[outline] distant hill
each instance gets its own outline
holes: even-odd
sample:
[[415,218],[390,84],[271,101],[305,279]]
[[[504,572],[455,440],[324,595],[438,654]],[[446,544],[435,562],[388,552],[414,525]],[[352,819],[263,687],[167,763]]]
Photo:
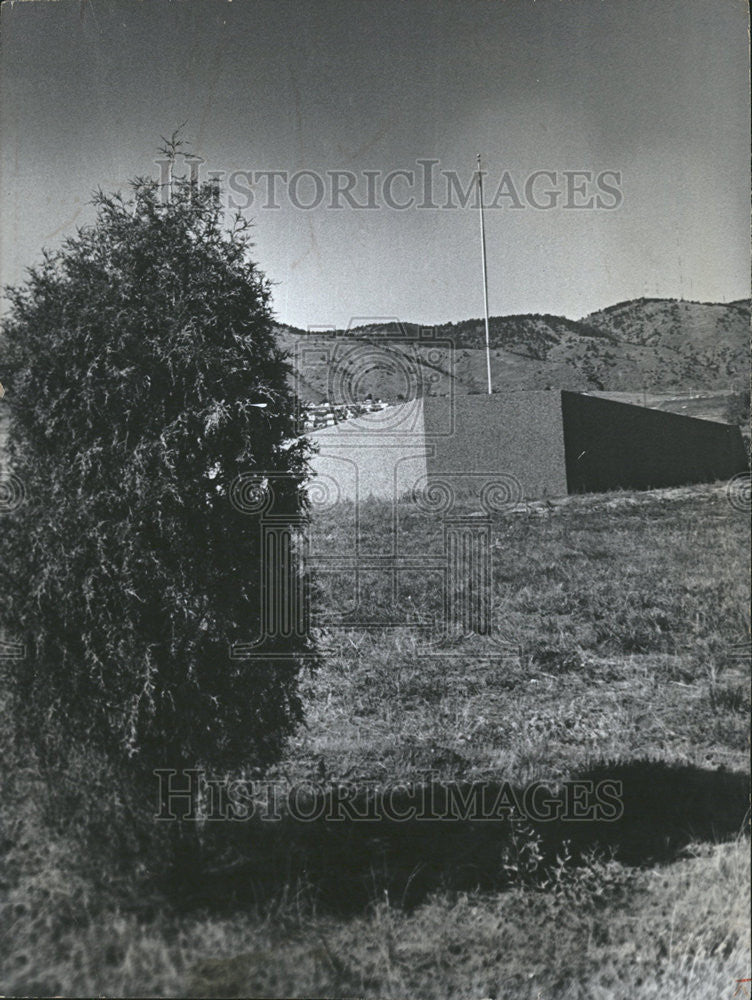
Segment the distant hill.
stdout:
[[[641,299],[616,305],[585,317],[584,322],[610,333],[623,345],[646,347],[654,351],[655,361],[651,366],[649,357],[644,360],[645,373],[672,386],[682,385],[721,388],[734,384],[743,385],[747,383],[749,367],[750,300],[724,304]],[[664,371],[658,372],[655,362],[659,363]]]
[[[658,299],[637,299],[616,304],[575,321],[559,316],[535,314],[495,317],[490,320],[493,390],[558,388],[659,394],[714,393],[743,388],[749,383],[750,300],[721,304]],[[378,323],[343,331],[309,333],[280,325],[279,337],[292,356],[301,397],[308,402],[342,402],[371,395],[390,401],[425,394],[486,391],[485,332],[481,318],[423,328],[414,324]]]

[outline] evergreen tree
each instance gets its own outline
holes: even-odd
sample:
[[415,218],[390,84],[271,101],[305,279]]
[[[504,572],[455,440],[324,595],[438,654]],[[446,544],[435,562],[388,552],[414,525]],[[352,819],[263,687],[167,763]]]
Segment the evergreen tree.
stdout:
[[96,195],[96,220],[31,270],[24,285],[10,290],[11,311],[3,325],[5,401],[10,412],[9,463],[25,500],[0,518],[0,629],[26,647],[26,656],[5,663],[18,724],[49,766],[59,762],[68,747],[93,747],[108,759],[140,769],[201,764],[217,769],[265,765],[277,758],[286,737],[302,715],[296,684],[301,664],[316,657],[306,629],[269,636],[261,647],[267,656],[240,660],[229,655],[234,643],[249,643],[262,632],[262,600],[299,587],[300,566],[288,551],[267,560],[262,547],[262,514],[271,512],[257,498],[272,497],[272,515],[295,535],[306,516],[307,443],[295,436],[295,400],[287,379],[290,369],[274,338],[268,282],[250,258],[249,224],[238,215],[227,229],[217,185],[173,178],[167,189],[149,178],[133,181],[129,197]]

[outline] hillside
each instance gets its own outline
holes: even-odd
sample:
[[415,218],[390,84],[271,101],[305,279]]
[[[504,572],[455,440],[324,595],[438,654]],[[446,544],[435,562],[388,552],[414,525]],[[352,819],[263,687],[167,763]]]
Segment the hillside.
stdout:
[[[495,390],[559,388],[670,396],[692,393],[721,393],[746,386],[749,376],[749,301],[721,304],[654,299],[640,299],[619,303],[575,321],[564,317],[538,314],[491,318],[492,382]],[[303,400],[342,402],[372,395],[389,401],[421,394],[485,391],[486,379],[483,320],[474,319],[422,329],[415,324],[379,323],[343,331],[309,333],[281,325],[280,338],[291,354]]]
[[[701,385],[705,388],[720,388],[731,383],[744,382],[748,377],[750,300],[726,304],[719,304],[643,299],[616,305],[589,315],[582,321],[613,336],[619,344],[653,349],[665,370],[663,376],[673,379],[675,384]],[[714,379],[722,380],[714,385],[708,382]]]

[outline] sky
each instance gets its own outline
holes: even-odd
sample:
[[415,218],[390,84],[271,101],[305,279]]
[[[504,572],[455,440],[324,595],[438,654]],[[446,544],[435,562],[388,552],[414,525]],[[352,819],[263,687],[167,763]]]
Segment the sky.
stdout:
[[[452,191],[450,174],[465,188],[472,182],[476,153],[482,155],[490,314],[538,312],[578,317],[618,301],[645,295],[726,302],[750,295],[749,211],[750,161],[748,14],[744,0],[377,0],[166,0],[9,2],[2,5],[0,44],[0,284],[22,282],[26,268],[94,217],[89,200],[94,189],[124,190],[135,175],[160,176],[160,138],[180,126],[202,174],[220,174],[228,200],[254,220],[255,259],[272,282],[278,319],[306,329],[390,318],[428,324],[482,316],[483,294],[477,205]],[[281,171],[272,208],[267,171]],[[429,160],[434,186],[428,196],[422,181]],[[349,201],[339,190],[352,178]]]

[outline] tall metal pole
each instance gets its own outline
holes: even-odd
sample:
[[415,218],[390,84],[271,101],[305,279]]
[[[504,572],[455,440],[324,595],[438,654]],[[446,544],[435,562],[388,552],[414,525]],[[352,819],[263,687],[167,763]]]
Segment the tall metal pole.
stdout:
[[483,280],[485,327],[485,335],[487,371],[487,388],[488,394],[492,394],[490,350],[489,314],[488,299],[486,249],[483,203],[483,196],[481,162],[481,155],[477,153],[480,226]]

